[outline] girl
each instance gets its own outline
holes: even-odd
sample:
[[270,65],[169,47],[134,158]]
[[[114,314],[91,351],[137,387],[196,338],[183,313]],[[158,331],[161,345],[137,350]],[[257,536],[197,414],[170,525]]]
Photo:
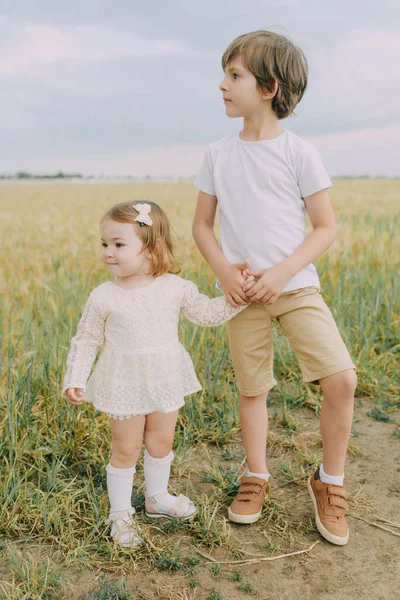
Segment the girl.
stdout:
[[[93,403],[94,407],[108,415],[112,438],[111,460],[106,469],[110,512],[107,522],[111,524],[111,537],[122,546],[135,548],[141,541],[132,518],[135,511],[131,504],[132,483],[143,440],[145,445],[144,474],[146,489],[145,509],[148,517],[176,517],[187,519],[197,513],[194,504],[184,495],[175,496],[168,493],[174,431],[179,408],[184,405],[184,397],[201,389],[190,357],[178,340],[178,321],[180,311],[192,322],[204,326],[213,326],[226,322],[242,310],[231,307],[222,296],[211,299],[199,292],[195,284],[178,276],[179,268],[173,256],[169,222],[163,210],[156,203],[135,201],[116,204],[101,219],[102,260],[116,279],[102,284],[91,292],[69,352],[63,393],[71,405],[81,405],[84,400]],[[89,375],[98,350],[105,338],[105,347],[89,380]],[[236,266],[242,270],[247,264]]]

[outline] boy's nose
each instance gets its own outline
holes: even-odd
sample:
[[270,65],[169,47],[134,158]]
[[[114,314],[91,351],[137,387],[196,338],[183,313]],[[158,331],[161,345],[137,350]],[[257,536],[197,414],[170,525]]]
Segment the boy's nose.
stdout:
[[227,91],[228,87],[226,83],[225,77],[221,82],[219,86],[219,89],[222,91]]

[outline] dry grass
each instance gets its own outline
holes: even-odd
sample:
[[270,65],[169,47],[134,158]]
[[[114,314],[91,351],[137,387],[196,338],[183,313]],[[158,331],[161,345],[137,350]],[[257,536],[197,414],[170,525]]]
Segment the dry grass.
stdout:
[[[164,569],[178,572],[187,585],[180,595],[156,581],[149,598],[194,598],[197,578],[196,548],[222,559],[248,558],[248,552],[267,555],[307,548],[314,530],[310,517],[298,510],[306,476],[321,458],[320,435],[303,428],[292,409],[305,406],[318,413],[320,405],[319,388],[303,386],[296,360],[277,327],[274,332],[276,347],[275,374],[281,383],[270,396],[271,413],[270,454],[275,483],[270,501],[256,530],[258,541],[248,546],[226,518],[226,507],[233,495],[243,466],[234,380],[224,327],[207,331],[181,321],[181,339],[191,353],[204,390],[189,400],[178,421],[172,482],[174,492],[189,493],[200,509],[197,518],[190,524],[169,523],[149,524],[142,514],[143,499],[140,463],[135,500],[145,544],[135,555],[111,545],[103,520],[107,512],[104,469],[110,447],[106,420],[87,407],[76,412],[59,397],[69,343],[89,291],[108,277],[98,260],[98,220],[111,203],[131,199],[157,200],[167,211],[175,229],[177,256],[183,260],[183,275],[195,280],[202,291],[214,296],[214,277],[191,241],[190,227],[196,193],[191,184],[149,185],[13,185],[0,187],[1,246],[0,263],[1,328],[0,395],[0,528],[5,541],[25,540],[23,555],[8,542],[0,552],[8,567],[2,583],[5,598],[58,598],[65,583],[49,557],[65,569],[98,569],[122,577],[128,572],[155,572]],[[371,398],[386,415],[399,406],[398,344],[399,329],[397,269],[400,250],[397,182],[384,181],[336,182],[332,194],[338,225],[338,241],[318,263],[324,294],[360,371],[357,396]],[[47,550],[42,554],[29,556],[31,543]],[[104,582],[102,598],[114,598]],[[353,438],[350,451],[357,452],[357,438]],[[355,507],[366,502],[358,495]],[[148,598],[143,591],[136,598]]]

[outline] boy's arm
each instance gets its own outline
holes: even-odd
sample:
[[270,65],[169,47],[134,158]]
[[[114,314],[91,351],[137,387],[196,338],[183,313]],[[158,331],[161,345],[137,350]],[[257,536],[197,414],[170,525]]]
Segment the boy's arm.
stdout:
[[308,214],[310,218],[313,230],[298,249],[291,255],[279,264],[273,267],[259,271],[247,270],[248,274],[259,278],[256,284],[250,283],[244,287],[249,298],[254,301],[261,301],[271,305],[279,296],[289,280],[309,264],[313,262],[326,251],[336,238],[336,228],[333,210],[329,198],[328,191],[324,189],[304,199]]
[[203,255],[218,278],[223,289],[226,299],[233,307],[237,308],[241,305],[249,304],[249,300],[243,290],[245,280],[240,271],[241,268],[246,268],[245,262],[243,265],[233,265],[225,258],[220,249],[214,233],[214,227],[217,204],[217,197],[201,191],[199,193],[192,229],[193,237],[200,251]]

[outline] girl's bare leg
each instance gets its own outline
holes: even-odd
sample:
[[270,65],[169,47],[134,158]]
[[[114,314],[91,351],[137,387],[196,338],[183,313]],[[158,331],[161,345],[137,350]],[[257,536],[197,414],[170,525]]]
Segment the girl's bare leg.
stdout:
[[113,467],[122,469],[131,467],[136,464],[141,451],[146,417],[141,415],[126,419],[121,420],[109,418],[109,422],[112,436],[112,453],[110,462]]

